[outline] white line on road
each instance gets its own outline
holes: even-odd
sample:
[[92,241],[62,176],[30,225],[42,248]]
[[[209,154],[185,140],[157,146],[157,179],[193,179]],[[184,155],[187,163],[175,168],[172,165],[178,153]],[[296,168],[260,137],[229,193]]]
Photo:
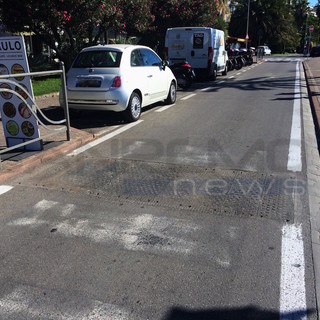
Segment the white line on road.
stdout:
[[138,120],[138,121],[131,123],[120,128],[96,140],[85,145],[84,146],[74,150],[74,151],[66,155],[69,156],[74,156],[84,152],[91,148],[96,146],[101,143],[106,141],[114,137],[119,134],[124,132],[141,123],[144,120]]
[[289,149],[288,162],[287,167],[288,171],[299,172],[302,170],[301,149],[301,104],[300,81],[300,64],[299,61],[296,65],[296,72],[295,87],[294,98],[293,111],[291,132]]
[[197,94],[191,94],[186,96],[182,98],[181,99],[181,100],[185,100],[189,99]]
[[225,82],[225,80],[220,80],[222,81],[217,82],[217,84],[221,84]]
[[198,91],[202,91],[201,92],[207,91],[212,89],[212,87],[205,87],[207,88],[203,88]]
[[236,76],[231,76],[229,77],[228,78],[228,79],[232,79]]
[[13,187],[6,185],[0,185],[0,195],[5,193],[11,190]]
[[284,225],[282,229],[282,239],[281,262],[281,272],[280,295],[280,320],[290,319],[294,319],[307,320],[305,275],[304,246],[302,236],[302,230],[301,226],[291,225]]
[[162,112],[174,106],[176,104],[170,104],[172,105],[167,105],[160,108],[154,111],[157,112]]

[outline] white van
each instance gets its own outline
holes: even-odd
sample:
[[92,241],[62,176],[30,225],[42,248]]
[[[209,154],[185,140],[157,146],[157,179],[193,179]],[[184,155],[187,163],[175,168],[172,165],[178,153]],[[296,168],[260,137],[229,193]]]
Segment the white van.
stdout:
[[174,28],[168,28],[166,32],[165,47],[166,58],[171,63],[181,62],[182,61],[187,60],[195,72],[197,77],[203,77],[215,80],[218,73],[225,75],[227,74],[227,61],[228,57],[225,48],[225,36],[223,31],[207,27],[178,27]]

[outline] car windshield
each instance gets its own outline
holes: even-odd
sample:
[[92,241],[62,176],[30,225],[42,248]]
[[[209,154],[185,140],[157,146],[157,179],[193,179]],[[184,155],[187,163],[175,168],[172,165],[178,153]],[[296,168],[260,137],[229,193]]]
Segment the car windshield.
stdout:
[[111,68],[115,68],[119,67],[122,53],[117,51],[105,50],[97,50],[95,51],[86,51],[79,54],[73,66],[73,68],[84,68],[93,67],[98,68],[96,67],[106,68],[110,67]]

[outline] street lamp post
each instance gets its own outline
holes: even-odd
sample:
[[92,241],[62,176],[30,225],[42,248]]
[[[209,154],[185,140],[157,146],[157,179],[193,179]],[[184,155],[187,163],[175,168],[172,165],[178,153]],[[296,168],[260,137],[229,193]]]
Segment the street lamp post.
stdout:
[[248,41],[249,37],[248,33],[249,29],[249,20],[250,4],[250,0],[248,0],[248,7],[247,18],[247,22],[246,35],[246,39],[245,37],[246,41],[246,49],[248,49]]

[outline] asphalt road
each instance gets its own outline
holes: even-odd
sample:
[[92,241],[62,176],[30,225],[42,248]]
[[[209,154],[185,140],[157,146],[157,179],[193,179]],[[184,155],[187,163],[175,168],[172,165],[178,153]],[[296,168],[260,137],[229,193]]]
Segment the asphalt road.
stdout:
[[[271,59],[229,74],[212,82],[197,83],[187,92],[179,91],[176,104],[169,107],[160,104],[146,110],[135,124],[122,124],[118,116],[109,114],[107,126],[102,126],[104,133],[95,142],[10,181],[10,188],[2,188],[0,218],[0,319],[150,319],[154,320],[247,319],[317,319],[307,191],[303,125],[301,121],[301,84],[300,59]],[[85,130],[97,130],[88,125],[88,118],[95,116],[91,113],[83,113]],[[81,118],[73,120],[81,124]]]

